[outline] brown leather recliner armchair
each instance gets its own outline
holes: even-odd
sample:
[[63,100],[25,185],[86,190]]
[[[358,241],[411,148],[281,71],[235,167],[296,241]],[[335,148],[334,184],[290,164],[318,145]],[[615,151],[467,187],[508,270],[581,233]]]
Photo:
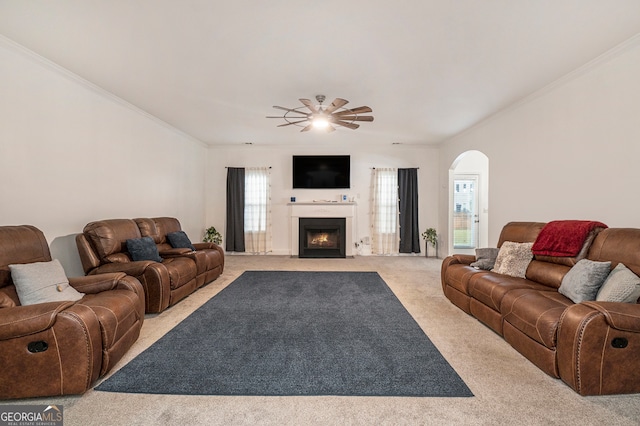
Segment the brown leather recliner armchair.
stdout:
[[199,242],[192,242],[195,251],[184,248],[173,248],[169,243],[167,237],[168,234],[182,231],[181,225],[177,218],[170,217],[160,217],[156,218],[142,218],[134,219],[138,226],[143,237],[146,236],[152,237],[157,246],[160,256],[167,257],[185,256],[193,259],[197,266],[197,275],[196,279],[198,288],[214,280],[220,276],[224,268],[224,250],[218,245],[213,243]]
[[80,300],[47,302],[22,306],[13,281],[9,265],[39,262],[51,262],[49,247],[43,233],[33,226],[0,226],[0,366],[0,399],[35,397],[85,393],[98,378],[105,376],[137,339],[144,320],[143,291],[139,281],[123,273],[115,273],[68,278],[69,285],[85,295]]
[[84,226],[83,233],[76,236],[76,241],[85,274],[90,275],[108,272],[122,272],[135,277],[141,282],[144,292],[146,313],[158,313],[173,305],[197,289],[196,282],[197,268],[196,263],[188,257],[178,257],[166,258],[161,261],[143,260],[133,261],[127,247],[127,240],[143,238],[135,221],[131,219],[111,219],[92,222]]

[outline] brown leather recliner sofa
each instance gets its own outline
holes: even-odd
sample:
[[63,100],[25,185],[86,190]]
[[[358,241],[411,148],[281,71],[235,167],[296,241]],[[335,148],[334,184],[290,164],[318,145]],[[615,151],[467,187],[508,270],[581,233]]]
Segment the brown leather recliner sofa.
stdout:
[[[81,299],[74,301],[54,301],[22,305],[9,265],[29,266],[48,265],[52,263],[49,247],[43,233],[35,227],[27,225],[0,227],[0,366],[0,399],[36,397],[85,393],[99,377],[106,375],[138,338],[144,319],[143,288],[137,280],[123,273],[114,273],[68,278],[68,285],[84,295]],[[58,292],[68,289],[65,284],[55,284]]]
[[[584,301],[577,304],[557,291],[564,277],[581,257],[598,262],[610,261],[612,270],[621,262],[636,275],[640,275],[640,229],[607,228],[587,239],[579,256],[571,258],[536,255],[527,267],[525,279],[471,267],[476,257],[471,255],[453,255],[442,260],[441,277],[444,294],[453,303],[465,312],[475,317],[501,336],[519,352],[550,376],[561,379],[580,395],[595,395],[633,393],[640,393],[640,304],[634,303]],[[521,243],[534,241],[546,223],[526,222],[512,222],[503,227],[497,247],[508,241]]]
[[198,288],[216,279],[222,274],[224,267],[224,250],[218,245],[213,243],[203,242],[192,242],[193,250],[182,248],[173,248],[169,243],[167,235],[177,232],[182,231],[181,224],[176,218],[168,217],[161,217],[157,218],[147,219],[144,218],[134,219],[140,230],[143,237],[151,237],[156,244],[161,256],[165,257],[186,256],[194,260],[197,266],[196,281],[196,285]]
[[[84,226],[83,233],[76,235],[76,241],[83,267],[87,275],[118,271],[136,277],[143,286],[145,297],[145,308],[147,313],[158,313],[173,305],[205,284],[214,280],[222,273],[224,266],[224,253],[220,247],[212,243],[193,243],[195,250],[188,248],[173,248],[167,241],[167,234],[181,230],[179,221],[173,218],[110,219],[92,222]],[[133,260],[127,245],[127,240],[138,240],[144,237],[151,238],[161,259],[156,260]]]

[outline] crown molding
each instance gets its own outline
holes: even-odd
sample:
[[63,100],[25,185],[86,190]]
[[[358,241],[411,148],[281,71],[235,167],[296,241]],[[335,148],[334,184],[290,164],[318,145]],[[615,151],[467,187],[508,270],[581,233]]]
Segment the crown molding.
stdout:
[[0,33],[0,45],[42,66],[96,94],[136,113],[179,136],[189,141],[200,145],[207,148],[208,144],[180,130],[168,123],[123,99],[74,73],[69,70],[50,60],[23,46]]

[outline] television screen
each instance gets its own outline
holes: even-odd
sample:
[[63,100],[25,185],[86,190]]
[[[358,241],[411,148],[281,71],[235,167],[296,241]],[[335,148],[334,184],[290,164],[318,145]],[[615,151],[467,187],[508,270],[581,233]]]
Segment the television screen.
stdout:
[[293,156],[293,188],[308,189],[338,189],[350,188],[350,155],[337,155],[319,156],[315,155],[313,156]]

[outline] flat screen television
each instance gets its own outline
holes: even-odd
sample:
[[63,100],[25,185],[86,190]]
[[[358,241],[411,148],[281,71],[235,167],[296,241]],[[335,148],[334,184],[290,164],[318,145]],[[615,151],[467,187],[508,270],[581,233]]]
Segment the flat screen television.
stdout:
[[350,188],[350,155],[293,155],[293,189],[341,189]]

